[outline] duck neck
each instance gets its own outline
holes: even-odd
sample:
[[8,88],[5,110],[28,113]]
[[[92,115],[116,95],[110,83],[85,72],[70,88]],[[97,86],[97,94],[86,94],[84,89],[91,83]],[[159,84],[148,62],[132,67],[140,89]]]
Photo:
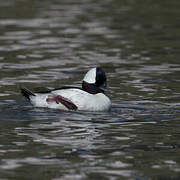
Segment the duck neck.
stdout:
[[95,84],[91,84],[84,81],[82,83],[82,89],[87,92],[91,94],[104,93],[104,91],[96,86]]

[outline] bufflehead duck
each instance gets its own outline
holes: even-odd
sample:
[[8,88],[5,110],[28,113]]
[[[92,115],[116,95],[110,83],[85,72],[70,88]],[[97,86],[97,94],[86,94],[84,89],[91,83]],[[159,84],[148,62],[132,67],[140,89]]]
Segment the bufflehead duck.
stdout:
[[33,106],[38,107],[45,107],[64,110],[68,110],[93,111],[106,111],[110,110],[111,104],[110,98],[106,96],[103,89],[106,85],[106,75],[104,71],[99,67],[95,68],[93,68],[88,71],[84,77],[83,81],[82,82],[82,88],[67,86],[69,87],[64,87],[44,92],[32,92],[29,90],[25,88],[21,88],[21,92],[23,96],[27,98],[31,103]]

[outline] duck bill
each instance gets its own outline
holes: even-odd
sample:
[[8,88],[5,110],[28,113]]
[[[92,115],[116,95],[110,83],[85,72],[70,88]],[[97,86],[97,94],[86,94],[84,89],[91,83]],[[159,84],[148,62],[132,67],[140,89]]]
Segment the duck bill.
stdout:
[[109,87],[108,89],[107,84],[106,82],[99,88],[102,90],[106,92],[107,90],[108,92]]

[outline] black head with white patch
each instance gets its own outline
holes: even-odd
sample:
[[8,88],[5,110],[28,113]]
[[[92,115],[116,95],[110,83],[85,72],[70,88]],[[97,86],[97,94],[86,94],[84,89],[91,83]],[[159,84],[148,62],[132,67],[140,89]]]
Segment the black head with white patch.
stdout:
[[103,93],[104,93],[104,89],[106,86],[106,75],[104,71],[103,72],[102,68],[98,67],[97,68],[93,68],[88,71],[85,76],[83,80],[82,86],[83,90],[88,92],[92,94]]

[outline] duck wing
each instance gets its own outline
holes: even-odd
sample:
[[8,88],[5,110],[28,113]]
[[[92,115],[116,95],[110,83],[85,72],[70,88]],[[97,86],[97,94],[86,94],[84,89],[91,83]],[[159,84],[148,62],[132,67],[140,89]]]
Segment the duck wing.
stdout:
[[60,103],[64,105],[67,109],[72,110],[77,110],[78,108],[72,101],[60,95],[58,95],[56,96],[47,98],[46,101],[49,102],[56,102],[58,105]]

